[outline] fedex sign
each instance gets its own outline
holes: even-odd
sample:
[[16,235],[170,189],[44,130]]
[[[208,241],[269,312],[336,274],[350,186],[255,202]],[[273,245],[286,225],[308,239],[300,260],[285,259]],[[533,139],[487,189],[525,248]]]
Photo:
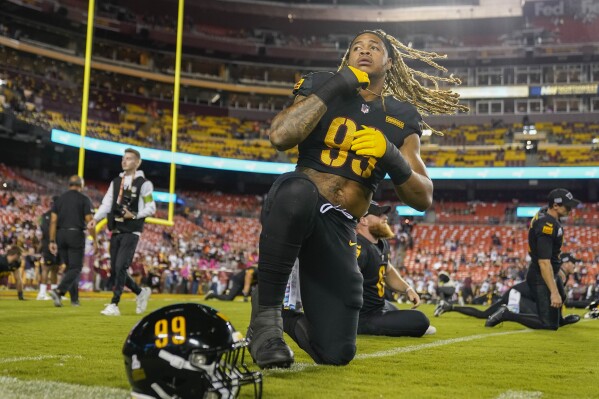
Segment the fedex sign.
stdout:
[[552,17],[563,16],[565,13],[564,1],[560,1],[556,2],[534,2],[534,15],[544,17]]

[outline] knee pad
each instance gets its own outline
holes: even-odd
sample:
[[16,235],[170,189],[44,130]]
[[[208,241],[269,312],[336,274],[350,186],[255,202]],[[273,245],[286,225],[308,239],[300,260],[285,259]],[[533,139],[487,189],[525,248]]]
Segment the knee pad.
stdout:
[[319,356],[321,360],[318,364],[341,366],[348,365],[355,356],[356,352],[356,344],[347,343],[335,347],[333,350],[329,349],[328,352],[318,351],[320,356]]

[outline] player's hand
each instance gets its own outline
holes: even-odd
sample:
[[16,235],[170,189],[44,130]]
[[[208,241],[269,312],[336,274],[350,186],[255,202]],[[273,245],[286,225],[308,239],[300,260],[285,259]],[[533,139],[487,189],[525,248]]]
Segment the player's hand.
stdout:
[[551,302],[551,306],[556,308],[560,308],[561,307],[563,302],[562,301],[561,294],[560,296],[559,292],[555,292],[553,293],[552,293],[550,298]]
[[397,147],[387,139],[383,133],[373,128],[362,125],[362,129],[355,132],[351,146],[351,150],[356,152],[357,155],[374,157],[380,159],[380,163],[382,167],[389,175],[394,184],[399,186],[407,181],[413,173],[410,165],[403,156]]
[[96,226],[97,223],[95,219],[92,219],[88,222],[87,227],[89,230],[93,230]]
[[369,86],[370,82],[368,74],[354,67],[350,66],[346,66],[341,69],[338,73],[345,79],[347,83],[350,88],[355,89],[360,88],[365,89]]
[[368,87],[370,83],[368,74],[356,68],[349,66],[344,66],[328,80],[313,92],[313,94],[322,100],[326,104],[330,104],[330,102],[340,97],[356,96],[360,88],[364,89]]
[[55,242],[51,242],[48,247],[51,254],[52,253],[53,255],[57,255],[58,251],[57,248],[57,244]]
[[416,308],[420,305],[421,301],[419,296],[414,289],[410,287],[406,292],[406,294],[408,298],[413,304],[412,308],[410,309],[414,309]]
[[356,152],[357,155],[374,157],[378,158],[382,158],[385,154],[387,152],[388,144],[391,145],[383,134],[379,131],[373,128],[362,125],[362,129],[355,132],[354,135],[351,146],[351,150]]

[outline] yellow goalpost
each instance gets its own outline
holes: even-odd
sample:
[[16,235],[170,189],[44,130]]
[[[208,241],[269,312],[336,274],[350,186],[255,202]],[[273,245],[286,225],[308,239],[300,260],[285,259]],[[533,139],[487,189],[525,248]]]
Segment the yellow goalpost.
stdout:
[[[184,12],[184,0],[178,0],[178,19],[176,45],[175,72],[174,85],[173,112],[171,148],[171,155],[169,185],[168,219],[150,217],[145,219],[148,223],[170,226],[174,224],[174,198],[176,175],[176,166],[174,160],[177,149],[178,127],[181,68],[181,64]],[[87,130],[88,113],[92,47],[93,39],[93,28],[95,12],[95,0],[89,0],[86,40],[86,47],[84,67],[84,76],[82,98],[81,125],[81,141],[79,150],[78,175],[83,178],[84,176],[85,154],[85,148],[84,144]],[[97,224],[97,230],[103,228],[106,223],[106,218]]]

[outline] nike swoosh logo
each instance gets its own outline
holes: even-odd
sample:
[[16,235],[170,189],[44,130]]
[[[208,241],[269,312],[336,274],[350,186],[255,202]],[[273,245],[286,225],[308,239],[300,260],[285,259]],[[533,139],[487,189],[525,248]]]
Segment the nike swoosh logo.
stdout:
[[357,242],[355,242],[349,241],[349,245],[350,247],[353,246],[357,245]]

